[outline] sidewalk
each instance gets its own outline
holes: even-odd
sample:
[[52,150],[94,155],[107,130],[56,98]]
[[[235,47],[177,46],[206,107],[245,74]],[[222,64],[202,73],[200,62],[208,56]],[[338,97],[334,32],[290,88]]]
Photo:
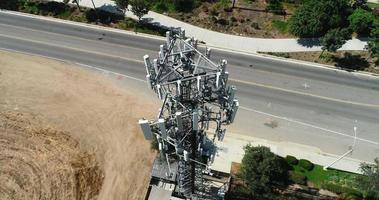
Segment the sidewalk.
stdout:
[[[311,51],[321,51],[321,47],[316,45],[312,39],[307,39],[301,40],[301,45],[297,39],[271,39],[255,38],[232,35],[217,32],[198,27],[172,18],[167,16],[150,11],[148,14],[143,17],[153,23],[168,27],[180,27],[185,29],[187,35],[195,38],[206,43],[208,46],[251,53],[259,51],[266,52],[288,52]],[[349,41],[339,50],[363,50],[367,42],[355,38]],[[115,5],[112,0],[94,0],[96,7]],[[80,5],[87,7],[93,7],[91,0],[80,0]],[[125,16],[137,19],[131,11],[127,11]],[[63,0],[55,0],[60,2]]]
[[[214,163],[212,169],[228,173],[230,172],[231,162],[241,162],[244,152],[243,147],[249,143],[254,146],[265,146],[270,148],[272,152],[280,156],[284,157],[288,155],[294,156],[298,159],[306,159],[316,164],[324,166],[329,164],[336,160],[340,155],[334,155],[322,152],[317,148],[289,142],[274,142],[258,138],[237,134],[229,132],[225,137],[223,141],[217,143],[218,148],[218,152],[215,157]],[[335,163],[331,168],[347,171],[355,173],[360,173],[359,168],[361,161],[345,157],[345,158]]]

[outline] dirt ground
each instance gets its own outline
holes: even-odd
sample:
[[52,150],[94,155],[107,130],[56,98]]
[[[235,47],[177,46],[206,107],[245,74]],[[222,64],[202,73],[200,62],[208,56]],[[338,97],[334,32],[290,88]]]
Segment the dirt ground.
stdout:
[[[152,164],[155,154],[151,151],[149,142],[144,140],[137,123],[138,119],[144,116],[153,118],[156,111],[159,107],[158,102],[147,98],[138,90],[125,87],[120,87],[113,81],[97,73],[63,62],[23,54],[0,51],[0,110],[1,114],[0,123],[4,125],[0,132],[0,156],[6,155],[11,150],[24,160],[15,161],[16,157],[12,156],[7,158],[9,162],[1,163],[0,172],[0,182],[4,182],[3,166],[10,168],[12,162],[22,162],[24,166],[31,166],[28,170],[38,165],[38,171],[33,174],[40,174],[44,176],[35,175],[25,172],[26,167],[14,167],[12,177],[16,180],[22,181],[33,180],[40,185],[36,188],[31,187],[36,195],[44,195],[46,191],[56,194],[57,199],[92,199],[91,195],[85,195],[81,198],[70,193],[80,191],[76,186],[72,186],[70,181],[66,181],[73,174],[64,176],[57,170],[68,165],[70,161],[72,167],[79,169],[92,163],[100,165],[99,178],[104,172],[104,179],[97,199],[141,199],[146,191]],[[26,121],[23,129],[4,129],[5,120],[6,116],[12,116],[11,121]],[[42,138],[33,139],[28,135],[36,135],[34,131],[22,131],[27,130],[48,130]],[[100,184],[101,179],[94,179],[78,178],[89,183]],[[14,193],[23,192],[30,195],[30,188],[19,187]],[[58,145],[51,145],[46,138],[52,138]],[[55,183],[54,187],[47,188],[45,181],[49,183]],[[39,144],[46,154],[38,152]],[[17,181],[14,189],[23,184]],[[83,163],[75,163],[76,157]],[[3,143],[8,143],[12,145],[3,147]],[[94,153],[96,160],[90,158]],[[24,150],[17,150],[21,145]],[[42,164],[40,159],[47,159]],[[89,190],[96,192],[96,188]],[[32,126],[27,124],[37,124]]]
[[217,1],[204,1],[199,7],[188,13],[178,12],[169,12],[168,15],[182,21],[201,27],[219,32],[250,37],[267,38],[293,38],[290,34],[285,31],[281,31],[274,27],[272,23],[274,21],[280,21],[284,23],[288,20],[295,10],[296,5],[288,3],[283,3],[283,6],[286,12],[286,15],[279,15],[268,12],[265,11],[267,5],[265,0],[257,0],[250,3],[246,0],[241,0],[236,2],[235,9],[229,10],[231,2],[226,9]]
[[14,111],[0,112],[0,199],[39,199],[43,200],[54,199],[93,199],[97,197],[101,188],[104,175],[97,162],[94,155],[86,152],[80,149],[77,141],[64,132],[55,130],[36,116],[21,113]]

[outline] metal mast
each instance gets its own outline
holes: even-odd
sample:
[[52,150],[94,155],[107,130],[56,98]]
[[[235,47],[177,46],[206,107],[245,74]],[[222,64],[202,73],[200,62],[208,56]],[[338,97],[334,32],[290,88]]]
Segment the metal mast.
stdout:
[[[146,77],[149,88],[153,89],[163,102],[157,120],[153,121],[141,119],[139,123],[147,140],[157,139],[159,146],[160,156],[166,160],[169,167],[168,176],[171,176],[170,161],[174,160],[178,162],[176,181],[179,195],[189,199],[204,199],[207,191],[203,176],[210,171],[209,166],[213,162],[215,151],[215,139],[222,140],[227,130],[222,126],[233,123],[239,104],[234,95],[236,90],[235,86],[227,86],[228,76],[226,69],[227,61],[223,60],[216,64],[210,60],[210,49],[206,48],[204,55],[197,50],[197,41],[192,38],[186,38],[184,30],[177,30],[166,33],[166,43],[160,46],[158,58],[151,61],[148,55],[143,56],[147,73]],[[210,128],[216,131],[208,138]]]

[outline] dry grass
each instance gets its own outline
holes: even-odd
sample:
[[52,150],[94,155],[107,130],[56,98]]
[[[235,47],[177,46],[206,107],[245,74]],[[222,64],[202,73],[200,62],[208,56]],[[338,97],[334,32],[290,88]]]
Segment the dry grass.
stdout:
[[[85,151],[94,153],[105,175],[98,199],[137,199],[143,196],[147,188],[147,183],[150,177],[151,166],[155,154],[151,152],[149,143],[145,141],[139,129],[137,122],[142,116],[153,117],[155,110],[159,107],[157,103],[145,96],[140,90],[131,88],[123,89],[118,86],[112,81],[107,79],[100,75],[69,64],[32,56],[0,51],[0,112],[14,111],[31,114],[45,120],[55,130],[62,130],[78,142],[79,148]],[[61,199],[66,199],[62,193]]]
[[36,116],[15,112],[0,112],[0,183],[0,199],[88,199],[93,199],[97,197],[101,188],[103,179],[103,173],[95,159],[94,155],[88,153],[80,149],[77,141],[71,138],[67,133],[56,130],[43,123]]

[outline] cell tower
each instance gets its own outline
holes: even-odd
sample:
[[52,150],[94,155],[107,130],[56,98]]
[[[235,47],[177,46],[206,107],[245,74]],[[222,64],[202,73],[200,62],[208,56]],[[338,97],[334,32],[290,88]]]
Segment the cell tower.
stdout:
[[[166,32],[166,43],[160,46],[158,58],[151,61],[148,55],[143,56],[147,73],[146,77],[149,88],[153,89],[163,103],[156,121],[142,119],[138,121],[147,140],[157,139],[159,146],[160,156],[166,160],[168,167],[167,176],[174,176],[169,164],[173,160],[177,161],[176,177],[177,193],[181,196],[188,199],[204,199],[207,191],[206,185],[204,181],[204,175],[210,172],[209,166],[212,164],[216,150],[215,139],[223,140],[226,130],[223,126],[232,123],[235,118],[239,104],[235,97],[236,88],[232,86],[227,86],[228,76],[226,69],[227,61],[223,60],[216,64],[210,60],[211,49],[206,48],[204,55],[197,50],[197,41],[192,38],[186,38],[184,29]],[[210,130],[215,130],[211,135]]]

